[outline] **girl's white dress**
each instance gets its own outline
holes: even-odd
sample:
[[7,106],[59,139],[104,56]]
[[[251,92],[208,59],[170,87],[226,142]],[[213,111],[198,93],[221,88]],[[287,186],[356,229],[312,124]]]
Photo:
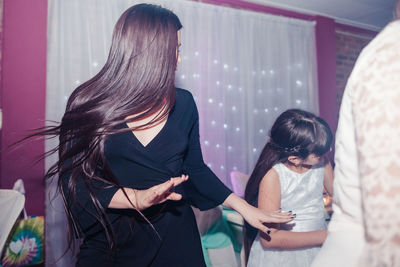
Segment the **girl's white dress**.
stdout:
[[[297,232],[305,232],[317,230],[326,229],[325,215],[323,201],[324,162],[314,165],[308,172],[301,174],[297,173],[291,170],[281,163],[277,164],[273,167],[277,172],[279,176],[281,187],[281,206],[282,210],[292,210],[297,216],[293,221],[285,224],[281,224],[281,229]],[[321,247],[317,247],[291,250],[266,249],[262,247],[259,235],[257,235],[250,252],[248,263],[248,267],[309,267]]]

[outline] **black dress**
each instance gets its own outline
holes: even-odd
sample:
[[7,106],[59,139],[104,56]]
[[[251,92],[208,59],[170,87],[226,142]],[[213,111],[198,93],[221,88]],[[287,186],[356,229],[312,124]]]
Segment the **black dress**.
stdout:
[[[150,208],[144,211],[151,224],[145,221],[136,211],[130,210],[107,209],[107,216],[117,240],[115,248],[110,251],[105,233],[95,215],[95,209],[82,182],[77,187],[78,204],[73,204],[71,210],[83,235],[83,242],[78,255],[77,266],[159,266],[188,267],[205,266],[199,234],[194,216],[190,204],[204,210],[212,208],[220,204],[228,197],[231,192],[203,162],[199,139],[199,133],[198,112],[193,98],[190,92],[177,88],[175,105],[162,129],[148,145],[143,146],[131,131],[112,135],[107,138],[105,145],[105,153],[108,164],[122,186],[140,189],[145,189],[166,181],[172,177],[188,174],[189,180],[174,190],[184,195],[181,201],[170,201]],[[94,191],[102,206],[107,207],[118,188],[99,185]],[[120,126],[128,129],[126,124]]]

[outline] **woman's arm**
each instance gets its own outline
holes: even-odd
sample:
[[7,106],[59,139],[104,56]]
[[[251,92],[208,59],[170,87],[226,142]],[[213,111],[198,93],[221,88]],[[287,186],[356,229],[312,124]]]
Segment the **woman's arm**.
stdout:
[[223,184],[220,180],[208,167],[204,162],[200,143],[199,128],[199,120],[197,108],[192,96],[189,92],[184,91],[180,98],[177,98],[177,101],[185,101],[187,105],[182,121],[187,121],[190,126],[188,129],[188,147],[184,159],[184,173],[189,174],[190,180],[185,185],[185,192],[188,195],[192,205],[202,210],[207,210],[215,207],[223,203],[228,198],[232,191]]
[[188,176],[183,175],[179,177],[172,178],[166,182],[152,187],[146,190],[139,190],[131,188],[124,188],[124,190],[120,189],[115,193],[110,202],[108,208],[119,209],[130,209],[143,210],[151,206],[162,203],[168,200],[172,200],[177,201],[181,199],[183,195],[169,191],[173,188],[188,180]]
[[282,223],[291,221],[295,217],[289,212],[283,212],[278,208],[273,211],[264,211],[248,204],[245,200],[236,195],[237,194],[232,193],[228,197],[224,202],[223,205],[227,207],[235,210],[242,215],[242,216],[252,227],[256,228],[265,233],[270,234],[270,229],[264,223]]
[[324,187],[327,193],[332,197],[333,195],[333,180],[334,178],[332,165],[327,157],[325,157],[324,174]]
[[[265,248],[286,249],[293,249],[311,247],[321,245],[324,241],[327,234],[327,230],[322,230],[307,232],[293,232],[284,230],[280,230],[280,224],[268,224],[271,230],[270,236],[265,235],[265,233],[260,233],[261,237],[261,243]],[[259,187],[258,207],[262,210],[267,212],[279,209],[281,202],[281,187],[278,174],[274,169],[270,169],[262,180]]]

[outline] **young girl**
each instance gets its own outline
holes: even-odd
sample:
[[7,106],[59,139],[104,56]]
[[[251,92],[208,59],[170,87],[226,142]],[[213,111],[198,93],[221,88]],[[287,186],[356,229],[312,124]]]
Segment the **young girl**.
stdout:
[[290,209],[298,216],[291,222],[282,224],[268,224],[271,230],[268,235],[258,231],[249,225],[245,224],[245,249],[248,260],[248,267],[263,266],[277,266],[281,267],[310,266],[327,234],[323,205],[323,186],[330,195],[332,195],[333,174],[331,165],[324,155],[330,151],[332,140],[332,133],[327,123],[322,119],[306,111],[292,109],[286,111],[279,116],[272,127],[269,142],[265,145],[247,185],[245,193],[245,199],[265,211],[281,209],[286,210]]

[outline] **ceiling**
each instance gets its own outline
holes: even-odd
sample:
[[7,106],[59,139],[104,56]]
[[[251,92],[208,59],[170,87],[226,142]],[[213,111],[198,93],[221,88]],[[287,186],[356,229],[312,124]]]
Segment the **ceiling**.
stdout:
[[373,30],[378,30],[384,27],[387,23],[393,19],[393,11],[396,0],[251,0],[247,2],[259,3],[270,6],[278,7],[307,14],[321,15],[333,18],[338,22]]

